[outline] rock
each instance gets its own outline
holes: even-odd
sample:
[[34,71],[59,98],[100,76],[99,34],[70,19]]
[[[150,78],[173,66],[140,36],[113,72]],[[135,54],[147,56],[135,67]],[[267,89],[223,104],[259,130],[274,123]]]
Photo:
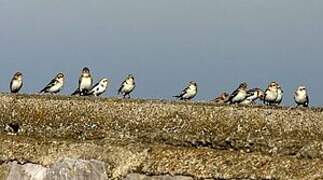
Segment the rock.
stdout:
[[84,160],[64,159],[51,167],[47,170],[47,174],[44,180],[97,180],[103,180],[108,179],[108,178],[105,171],[105,167],[104,163],[99,161],[93,160],[88,161]]
[[85,160],[65,159],[60,161],[52,166],[48,168],[38,165],[29,163],[23,164],[25,165],[20,165],[15,162],[10,163],[11,168],[7,180],[66,180],[104,180],[108,178],[105,172],[105,167],[103,162],[98,161],[94,160],[87,161]]
[[39,165],[29,163],[22,165],[17,164],[17,162],[13,162],[9,164],[11,167],[10,172],[7,178],[7,180],[45,180],[47,170],[48,169]]

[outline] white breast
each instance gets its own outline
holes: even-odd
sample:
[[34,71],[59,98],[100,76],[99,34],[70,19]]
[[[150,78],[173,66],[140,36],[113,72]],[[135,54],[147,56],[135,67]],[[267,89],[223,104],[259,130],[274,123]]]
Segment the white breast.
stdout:
[[22,81],[16,80],[14,80],[12,84],[12,87],[10,87],[14,90],[16,90],[20,88],[22,84]]
[[294,97],[296,102],[301,103],[305,103],[307,98],[306,99],[307,95],[306,92],[302,91],[303,92],[298,91],[298,96],[294,95],[296,96]]
[[133,84],[124,83],[122,90],[122,92],[123,92],[127,93],[132,91],[135,87],[135,85]]
[[275,101],[277,99],[278,95],[278,93],[274,91],[266,91],[266,100],[271,101]]
[[60,91],[63,86],[63,83],[59,82],[58,81],[55,85],[48,89],[50,90],[47,91],[52,92],[56,92]]
[[239,93],[231,100],[234,102],[238,102],[244,100],[246,98],[247,94],[245,91],[239,91]]
[[83,78],[80,85],[80,91],[85,90],[83,89],[87,90],[91,89],[92,83],[92,81],[90,77],[85,77],[87,78]]
[[197,93],[197,88],[193,85],[191,85],[187,90],[185,94],[184,93],[183,98],[190,98],[194,97]]

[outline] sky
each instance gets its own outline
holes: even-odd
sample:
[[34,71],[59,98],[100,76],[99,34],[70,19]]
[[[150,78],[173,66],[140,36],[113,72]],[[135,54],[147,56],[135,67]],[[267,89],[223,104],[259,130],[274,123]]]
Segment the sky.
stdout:
[[292,94],[298,85],[303,84],[308,87],[311,105],[323,106],[323,82],[322,78],[323,56],[323,1],[319,0],[180,0],[162,0],[157,1],[147,0],[93,0],[89,1],[73,0],[0,0],[0,91],[7,92],[11,76],[17,71],[23,72],[25,79],[24,93],[33,93],[40,90],[59,72],[65,72],[66,82],[62,94],[69,94],[76,88],[80,71],[85,66],[90,68],[96,82],[104,76],[112,81],[105,96],[116,96],[117,89],[127,74],[135,74],[137,86],[133,95],[137,98],[170,99],[184,88],[189,80],[198,82],[199,90],[196,100],[203,101],[212,99],[223,91],[232,92],[243,81],[247,81],[250,87],[258,87],[265,88],[269,82],[274,80],[280,83],[285,92],[284,104],[289,105],[293,104]]

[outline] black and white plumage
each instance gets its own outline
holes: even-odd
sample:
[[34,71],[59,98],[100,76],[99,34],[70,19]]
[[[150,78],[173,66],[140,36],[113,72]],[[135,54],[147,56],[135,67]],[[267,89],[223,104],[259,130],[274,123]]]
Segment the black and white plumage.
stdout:
[[198,90],[197,85],[197,83],[193,81],[190,81],[188,85],[185,89],[183,89],[179,95],[173,96],[181,100],[190,100],[194,98],[197,94]]
[[125,98],[128,96],[128,98],[130,98],[130,94],[135,88],[136,87],[135,80],[134,76],[131,74],[130,73],[127,77],[122,83],[118,91],[118,95],[121,94],[122,94],[124,99]]
[[277,86],[277,99],[275,100],[275,104],[278,105],[280,105],[283,99],[284,92],[279,84],[279,83],[276,82]]
[[242,82],[244,83],[241,83],[237,89],[230,95],[229,99],[229,103],[232,104],[238,104],[245,100],[249,95],[247,91],[248,86],[246,82]]
[[86,95],[90,95],[99,96],[106,92],[106,91],[108,87],[109,82],[107,78],[105,78],[101,79],[97,84],[95,84],[92,88]]
[[13,77],[10,83],[10,89],[11,93],[18,93],[21,89],[23,86],[23,74],[20,72],[16,72]]
[[259,88],[252,88],[254,89],[250,89],[247,91],[248,97],[239,104],[247,105],[254,104],[255,104],[257,99],[263,99],[264,95],[264,91]]
[[306,87],[304,86],[299,86],[295,92],[294,95],[294,99],[298,107],[299,106],[308,107],[309,103],[309,98]]
[[271,82],[268,86],[266,90],[265,91],[264,99],[262,100],[264,100],[264,104],[271,105],[276,104],[276,101],[278,97],[278,84],[275,82]]
[[63,88],[64,84],[64,74],[62,73],[58,73],[54,79],[52,80],[51,81],[45,88],[40,91],[40,93],[46,93],[55,94],[59,92]]
[[81,73],[79,80],[78,88],[71,94],[74,95],[78,95],[82,96],[85,95],[91,90],[93,81],[89,68],[85,67],[84,67]]

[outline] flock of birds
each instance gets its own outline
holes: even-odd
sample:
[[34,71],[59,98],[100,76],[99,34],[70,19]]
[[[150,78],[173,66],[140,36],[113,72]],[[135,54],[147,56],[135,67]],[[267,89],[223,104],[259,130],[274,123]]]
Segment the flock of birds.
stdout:
[[[276,82],[272,82],[268,85],[267,89],[263,91],[262,89],[258,88],[248,89],[248,86],[246,82],[242,82],[239,86],[234,92],[230,94],[225,92],[220,95],[212,101],[219,104],[241,104],[245,105],[256,104],[256,100],[261,100],[264,104],[269,105],[278,105],[282,102],[284,93],[280,85]],[[84,67],[81,72],[77,89],[70,95],[87,96],[99,96],[103,94],[108,89],[109,80],[106,78],[101,79],[97,84],[93,85],[93,80],[89,68]],[[64,73],[58,73],[55,78],[50,81],[39,93],[46,93],[55,94],[60,92],[64,85]],[[123,82],[118,90],[118,95],[122,95],[124,99],[125,98],[130,98],[130,95],[136,87],[134,75],[129,74]],[[181,100],[185,100],[185,101],[193,99],[197,95],[198,91],[198,87],[196,82],[191,81],[185,89],[183,89],[179,95],[173,96]],[[299,106],[308,107],[309,103],[309,97],[305,86],[302,85],[298,87],[294,93],[294,97],[295,103]],[[20,71],[14,74],[14,75],[11,81],[10,86],[11,93],[18,93],[23,86],[23,75]]]
[[[97,83],[93,86],[93,80],[89,68],[84,67],[82,71],[79,79],[79,83],[77,89],[70,95],[89,96],[99,96],[106,92],[109,82],[108,78],[103,78]],[[59,73],[38,93],[45,94],[56,94],[60,92],[64,85],[64,79],[65,77],[63,73]],[[118,91],[118,95],[121,94],[125,98],[130,98],[130,93],[136,88],[135,80],[133,75],[129,74],[125,80],[122,83]],[[11,93],[19,93],[19,92],[23,86],[23,74],[20,72],[16,72],[13,77],[10,84],[10,89]]]

